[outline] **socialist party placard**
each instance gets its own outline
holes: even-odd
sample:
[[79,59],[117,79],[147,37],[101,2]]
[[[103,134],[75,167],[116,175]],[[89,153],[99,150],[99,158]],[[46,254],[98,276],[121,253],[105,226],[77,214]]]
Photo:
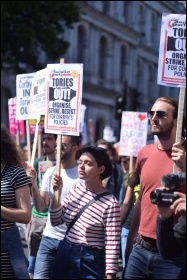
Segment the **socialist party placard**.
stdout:
[[83,71],[83,64],[47,64],[46,87],[46,95],[45,128],[45,132],[51,133],[71,135],[79,135],[79,130],[81,109],[82,93]]
[[163,85],[167,86],[180,87],[186,87],[186,15],[176,14],[169,14],[163,13],[162,18],[161,34],[160,39],[159,59],[158,72],[158,76],[157,83]]

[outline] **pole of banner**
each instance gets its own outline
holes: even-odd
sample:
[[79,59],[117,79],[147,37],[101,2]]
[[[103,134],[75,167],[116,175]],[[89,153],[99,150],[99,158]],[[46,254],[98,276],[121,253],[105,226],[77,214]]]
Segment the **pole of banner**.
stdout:
[[38,115],[36,125],[34,138],[32,152],[31,160],[30,164],[33,168],[34,167],[34,163],[36,151],[38,138],[39,127],[40,121],[40,117],[42,116]]
[[131,173],[133,169],[133,156],[131,154],[129,164],[129,173]]
[[[38,143],[37,141],[38,145],[38,150],[37,157],[41,157],[42,155],[42,149],[41,144],[42,140],[41,133],[38,133]],[[39,124],[39,128],[40,130],[40,126]]]
[[[177,126],[175,142],[181,142],[182,132],[183,113],[184,109],[185,92],[186,88],[180,88],[179,97],[178,109]],[[176,174],[178,173],[178,168],[176,164],[177,163],[174,163],[173,168],[173,173]]]
[[44,120],[44,115],[41,115],[39,129],[40,130],[38,134],[38,157],[41,157],[42,155],[42,139],[41,128],[41,124],[43,124]]
[[[62,137],[61,134],[58,134],[57,139],[57,147],[56,162],[56,171],[57,175],[59,175],[60,177],[61,171],[60,173],[61,167],[61,141]],[[58,190],[54,190],[54,193],[56,201],[60,200],[59,199],[59,192]],[[64,64],[64,62],[65,62],[63,58],[60,59],[60,64]]]
[[31,145],[30,134],[30,130],[29,121],[30,120],[26,119],[26,134],[27,140],[28,154],[28,161],[29,165],[31,161]]
[[16,142],[18,149],[20,146],[20,131],[19,126],[19,122],[18,120],[18,125],[16,133]]

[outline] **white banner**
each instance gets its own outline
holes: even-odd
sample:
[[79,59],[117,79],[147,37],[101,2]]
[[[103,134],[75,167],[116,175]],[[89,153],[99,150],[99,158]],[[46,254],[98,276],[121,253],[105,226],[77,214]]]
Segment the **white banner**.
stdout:
[[122,155],[127,156],[132,156],[137,157],[138,153],[146,144],[147,140],[148,122],[147,113],[142,112],[138,112],[124,111],[123,113],[122,111],[121,131],[120,136],[119,155],[122,156]]
[[31,73],[27,74],[20,74],[16,76],[16,92],[17,102],[16,115],[16,119],[19,120],[24,120],[28,119],[29,108],[30,102],[30,93],[32,82],[34,75],[34,73]]
[[159,57],[158,70],[158,76],[157,83],[162,85],[174,87],[186,87],[186,15],[176,14],[169,14],[163,13],[162,17],[162,21],[160,41]]
[[45,121],[45,132],[56,134],[79,135],[80,118],[82,95],[83,71],[83,64],[54,64],[53,67],[47,66],[46,102]]
[[33,117],[34,115],[35,119],[37,115],[44,115],[45,113],[46,94],[46,68],[36,72],[33,78],[32,85],[30,93],[30,100],[29,113],[29,117]]

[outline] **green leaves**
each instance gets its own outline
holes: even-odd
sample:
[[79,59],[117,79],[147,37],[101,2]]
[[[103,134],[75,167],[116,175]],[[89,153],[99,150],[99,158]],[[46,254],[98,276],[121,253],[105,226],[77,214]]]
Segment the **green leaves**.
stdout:
[[1,70],[11,70],[17,74],[30,72],[39,70],[45,67],[42,63],[41,54],[45,53],[48,61],[58,61],[67,50],[69,43],[63,40],[63,35],[65,28],[72,28],[74,23],[79,21],[81,12],[75,1],[1,1]]

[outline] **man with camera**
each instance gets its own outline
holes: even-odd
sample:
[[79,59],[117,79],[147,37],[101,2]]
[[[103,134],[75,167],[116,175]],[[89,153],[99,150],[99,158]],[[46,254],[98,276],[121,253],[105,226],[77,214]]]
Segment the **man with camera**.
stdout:
[[[138,200],[135,205],[133,217],[130,230],[128,236],[126,250],[126,257],[128,258],[128,262],[122,274],[122,279],[182,279],[186,276],[181,275],[186,261],[183,255],[178,256],[172,260],[165,260],[160,253],[157,244],[157,220],[159,213],[157,208],[151,201],[150,196],[151,192],[161,186],[161,179],[163,175],[173,172],[173,166],[175,162],[179,172],[185,172],[186,168],[186,143],[185,139],[186,135],[185,117],[183,115],[183,123],[181,139],[180,143],[175,143],[178,111],[178,102],[171,98],[165,97],[161,97],[156,100],[151,109],[147,114],[150,121],[151,132],[158,137],[158,142],[153,144],[148,145],[141,149],[138,155],[136,163],[136,169],[140,176],[140,180],[141,188]],[[180,193],[186,193],[186,187],[184,182],[180,189]],[[177,222],[175,218],[175,223]]]
[[[174,259],[183,254],[186,260],[186,194],[179,192],[174,192],[177,198],[172,205],[166,204],[157,204],[158,209],[159,213],[159,216],[157,220],[157,246],[161,255],[164,259],[170,260]],[[173,227],[175,215],[180,215],[178,222]]]

